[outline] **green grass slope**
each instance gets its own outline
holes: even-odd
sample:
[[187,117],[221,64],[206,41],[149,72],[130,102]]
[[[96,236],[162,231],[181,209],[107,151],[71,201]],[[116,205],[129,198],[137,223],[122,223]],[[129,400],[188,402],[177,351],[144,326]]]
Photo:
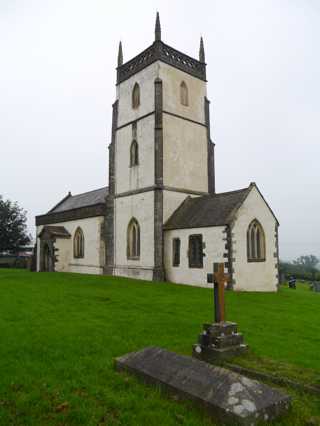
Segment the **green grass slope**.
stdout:
[[[212,290],[163,283],[159,284],[112,277],[71,274],[32,273],[20,270],[0,270],[0,425],[173,425],[177,424],[192,425],[214,424],[211,419],[190,404],[178,403],[156,389],[143,385],[132,377],[115,372],[113,365],[114,357],[152,345],[163,347],[180,353],[189,354],[204,322],[213,321]],[[302,378],[305,372],[315,380],[320,376],[319,348],[320,344],[320,295],[310,292],[306,287],[300,286],[296,291],[282,288],[278,294],[245,293],[227,292],[227,319],[237,322],[251,349],[250,357],[255,359],[255,369],[260,360],[273,369],[285,364],[288,371],[297,371]],[[301,425],[311,415],[320,415],[320,399],[308,395],[292,394],[295,400],[292,414],[277,425]]]

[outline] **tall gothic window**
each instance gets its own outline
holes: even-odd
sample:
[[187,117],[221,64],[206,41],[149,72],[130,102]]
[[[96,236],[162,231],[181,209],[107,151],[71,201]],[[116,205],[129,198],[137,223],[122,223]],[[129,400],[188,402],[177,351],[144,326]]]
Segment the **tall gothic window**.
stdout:
[[79,227],[78,227],[74,235],[74,258],[84,258],[84,235],[82,229]]
[[260,261],[265,261],[265,234],[263,229],[260,223],[255,219],[250,224],[247,231],[247,258],[249,262]]
[[180,100],[182,105],[187,106],[189,105],[188,88],[185,82],[183,80],[182,83],[180,85]]
[[133,140],[130,147],[130,167],[131,167],[135,166],[139,164],[139,159],[138,144],[136,140]]
[[139,107],[140,103],[140,87],[138,83],[135,83],[134,88],[133,86],[132,97],[132,108],[135,109]]
[[192,268],[202,268],[203,266],[203,245],[202,236],[203,235],[200,234],[196,235],[190,235],[189,238],[189,248],[188,252],[189,258],[189,267]]
[[127,257],[130,259],[139,259],[140,255],[140,227],[136,219],[132,218],[129,223],[127,231]]
[[173,247],[172,245],[173,253],[173,266],[177,267],[178,266],[180,265],[180,251],[181,243],[180,238],[175,238],[171,241],[173,241]]

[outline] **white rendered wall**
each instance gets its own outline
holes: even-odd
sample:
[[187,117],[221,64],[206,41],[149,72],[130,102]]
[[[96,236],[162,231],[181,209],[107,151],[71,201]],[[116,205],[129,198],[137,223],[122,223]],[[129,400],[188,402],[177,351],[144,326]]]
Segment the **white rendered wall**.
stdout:
[[[164,63],[160,63],[159,76],[163,82],[163,110],[197,122],[196,123],[171,116],[167,114],[163,113],[163,144],[164,166],[164,185],[185,189],[207,192],[208,188],[207,163],[207,134],[206,127],[200,124],[205,124],[205,110],[206,82],[203,81]],[[188,90],[189,105],[185,106],[181,104],[180,93],[180,86],[183,80],[187,84]]]
[[[55,271],[60,272],[71,272],[72,268],[70,264],[72,262],[73,254],[73,242],[71,243],[70,239],[65,239],[57,238],[55,243],[54,245],[55,249],[59,249],[56,253],[56,255],[58,260],[55,264]],[[87,247],[84,248],[87,249]]]
[[[134,75],[120,84],[117,89],[117,96],[119,100],[118,123],[118,127],[123,125],[149,113],[154,111],[154,82],[156,78],[160,78],[163,83],[163,110],[178,114],[198,122],[205,123],[204,110],[204,98],[206,95],[206,82],[203,81],[160,61],[157,61]],[[189,106],[182,106],[180,100],[180,85],[183,80],[187,84],[189,95]],[[131,109],[132,99],[132,90],[136,82],[140,87],[140,106],[136,109]]]
[[[118,85],[117,96],[119,103],[118,118],[115,147],[115,157],[116,195],[155,185],[154,120],[155,79],[159,77],[163,84],[163,110],[179,115],[189,120],[185,120],[163,113],[163,181],[164,185],[186,190],[185,193],[164,191],[163,202],[164,223],[188,195],[188,190],[207,192],[208,188],[207,165],[207,136],[205,124],[204,108],[206,92],[206,83],[175,68],[158,61]],[[148,279],[152,279],[154,263],[154,195],[153,191],[116,198],[115,203],[115,274]],[[127,226],[133,216],[138,220],[141,230],[141,254],[139,260],[127,260]],[[130,167],[130,147],[133,139],[131,123],[137,119],[137,140],[139,148],[139,166]],[[189,106],[182,106],[180,99],[180,85],[183,80],[187,84],[189,93]],[[140,106],[136,109],[132,109],[132,92],[136,82],[140,87]]]
[[[213,273],[213,262],[227,262],[227,260],[224,256],[225,252],[225,242],[226,234],[224,233],[225,227],[221,226],[219,227],[213,227],[175,230],[165,231],[165,263],[166,279],[171,282],[188,284],[196,286],[207,287],[212,287],[212,284],[207,284],[207,273]],[[203,268],[189,268],[188,255],[189,236],[195,234],[202,234],[205,245],[206,246],[203,251],[205,255],[203,259]],[[181,242],[180,255],[180,266],[176,267],[172,266],[173,262],[172,243],[173,238],[180,238]]]
[[164,185],[182,189],[206,192],[208,191],[207,158],[208,158],[207,145],[207,136],[205,127],[171,116],[164,114],[163,119],[163,156],[164,160],[163,167],[163,179]]
[[[232,262],[234,271],[233,276],[235,281],[234,290],[240,291],[244,290],[249,291],[277,291],[278,278],[277,277],[278,271],[276,267],[277,259],[274,255],[276,251],[276,245],[275,228],[276,222],[274,217],[259,193],[255,187],[253,187],[247,198],[238,211],[232,229],[232,242],[233,252],[232,257],[236,260]],[[266,261],[262,262],[247,262],[247,230],[250,223],[254,218],[258,220],[264,229],[266,241]]]
[[[163,82],[163,110],[166,111],[177,114],[190,119],[205,124],[204,105],[204,99],[206,95],[206,82],[203,81],[171,66],[164,63],[160,62],[159,69],[159,76]],[[183,80],[188,87],[189,101],[189,105],[187,106],[182,105],[180,101],[180,85]]]
[[[71,235],[71,239],[65,239],[57,238],[54,246],[60,250],[57,252],[58,262],[55,263],[55,270],[58,272],[73,272],[95,274],[103,274],[104,257],[100,254],[104,252],[104,243],[101,236],[101,227],[105,217],[99,216],[95,217],[82,219],[52,224],[52,226],[64,226],[65,228]],[[85,242],[85,256],[81,259],[73,258],[73,239],[75,231],[80,226],[84,234]],[[37,263],[37,270],[40,270],[40,242],[38,237],[37,239],[37,246],[38,250]],[[37,226],[37,236],[41,231],[43,226]]]
[[139,154],[139,165],[137,166],[130,167],[130,149],[133,138],[132,137],[132,125],[126,126],[116,132],[116,142],[115,146],[116,150],[115,156],[116,162],[116,194],[154,185],[154,115],[151,115],[137,122],[137,139]]
[[[115,203],[115,275],[134,277],[145,279],[152,279],[154,263],[154,193],[152,191],[124,197],[116,198]],[[127,259],[127,228],[129,223],[132,218],[136,219],[140,226],[140,260],[133,260]]]
[[[149,113],[154,111],[154,81],[158,76],[159,62],[155,62],[133,76],[121,83],[118,87],[119,110],[118,111],[118,127],[123,125]],[[136,109],[132,109],[132,93],[135,83],[138,83],[140,87],[140,106]]]
[[[118,128],[124,125],[129,124],[117,130],[115,146],[116,150],[115,154],[116,194],[153,186],[155,182],[154,149],[154,116],[155,82],[159,72],[159,61],[147,67],[119,85],[117,94],[119,102],[118,121]],[[152,190],[144,193],[115,198],[115,241],[114,245],[115,255],[115,275],[125,276],[151,280],[153,276],[154,260],[154,194]],[[134,217],[140,225],[140,260],[127,259],[127,230],[129,222]],[[150,113],[152,114],[137,121],[137,139],[139,150],[139,166],[130,167],[130,147],[133,139],[131,122]],[[136,82],[140,87],[140,107],[132,109],[132,92]]]

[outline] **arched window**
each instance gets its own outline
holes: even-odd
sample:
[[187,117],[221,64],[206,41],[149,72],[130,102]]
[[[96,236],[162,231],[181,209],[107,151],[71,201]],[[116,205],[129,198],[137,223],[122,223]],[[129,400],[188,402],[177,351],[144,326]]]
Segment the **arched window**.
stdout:
[[130,259],[139,259],[140,255],[140,227],[136,219],[132,218],[129,223],[127,231],[127,257]]
[[188,88],[185,82],[183,80],[182,83],[180,85],[180,100],[182,105],[187,106],[189,105],[188,92]]
[[136,140],[132,141],[130,149],[130,167],[135,166],[139,164],[139,157],[138,148],[138,144]]
[[247,231],[247,255],[248,261],[254,262],[255,261],[265,261],[265,236],[264,231],[260,223],[255,219],[250,224]]
[[82,229],[79,227],[78,227],[75,232],[74,237],[74,258],[84,258],[84,235]]
[[139,107],[140,103],[140,88],[138,83],[135,83],[134,88],[133,86],[132,97],[132,108],[135,109]]

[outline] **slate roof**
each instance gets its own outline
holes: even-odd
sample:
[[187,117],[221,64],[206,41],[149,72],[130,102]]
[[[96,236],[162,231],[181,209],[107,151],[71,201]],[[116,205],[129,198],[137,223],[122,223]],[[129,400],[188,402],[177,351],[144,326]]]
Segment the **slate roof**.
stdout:
[[105,203],[105,198],[108,192],[108,187],[104,187],[99,189],[75,195],[69,194],[47,213],[54,213],[90,206]]
[[69,232],[67,231],[65,227],[61,226],[51,226],[45,225],[41,231],[42,232],[38,235],[41,236],[43,233],[48,232],[51,236],[63,238],[68,238],[71,236]]
[[228,224],[237,210],[243,202],[251,189],[251,185],[249,187],[235,191],[197,197],[187,197],[186,199],[171,216],[164,225],[164,230],[175,229],[193,228],[215,226],[222,226]]

